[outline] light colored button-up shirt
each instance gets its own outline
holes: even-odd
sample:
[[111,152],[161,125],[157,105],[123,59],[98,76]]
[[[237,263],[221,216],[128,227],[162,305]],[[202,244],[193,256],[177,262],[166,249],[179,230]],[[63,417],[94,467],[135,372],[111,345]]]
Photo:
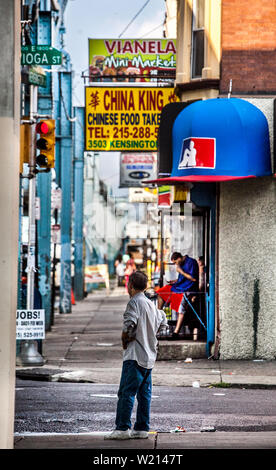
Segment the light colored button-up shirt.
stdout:
[[157,352],[157,346],[158,342],[156,336],[159,329],[167,326],[167,319],[164,311],[158,309],[152,301],[147,298],[143,292],[141,292],[133,296],[128,303],[124,315],[124,320],[123,331],[127,331],[130,337],[136,338],[128,344],[126,350],[124,350],[123,361],[128,360],[135,360],[142,367],[148,369],[152,369],[156,360]]

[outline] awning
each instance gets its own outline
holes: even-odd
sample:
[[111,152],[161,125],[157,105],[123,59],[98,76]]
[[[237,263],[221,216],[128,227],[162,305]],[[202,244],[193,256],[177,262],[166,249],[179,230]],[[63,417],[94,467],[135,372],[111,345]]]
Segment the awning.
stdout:
[[190,104],[178,114],[173,124],[172,133],[173,162],[171,176],[149,181],[143,183],[170,184],[180,184],[184,182],[218,182],[254,178],[272,174],[271,165],[269,134],[267,119],[259,109],[248,101],[236,98],[219,98],[199,101]]

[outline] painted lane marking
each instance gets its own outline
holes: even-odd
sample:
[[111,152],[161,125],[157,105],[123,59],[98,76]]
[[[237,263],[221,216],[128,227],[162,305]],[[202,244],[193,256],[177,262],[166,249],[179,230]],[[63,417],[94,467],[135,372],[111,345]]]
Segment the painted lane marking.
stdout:
[[[92,397],[109,398],[116,398],[119,396],[116,394],[91,394],[88,396]],[[155,396],[153,394],[151,398],[159,398],[159,396]]]

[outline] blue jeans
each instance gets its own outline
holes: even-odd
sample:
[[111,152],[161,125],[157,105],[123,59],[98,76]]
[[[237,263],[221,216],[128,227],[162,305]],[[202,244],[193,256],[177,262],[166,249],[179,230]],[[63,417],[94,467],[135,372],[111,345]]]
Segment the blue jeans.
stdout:
[[135,396],[137,396],[137,402],[138,402],[136,418],[134,429],[138,431],[149,431],[151,394],[152,389],[151,374],[151,369],[147,369],[140,367],[136,361],[132,360],[127,360],[123,362],[121,378],[118,394],[118,398],[116,418],[116,430],[126,430],[131,428],[131,414],[134,406]]

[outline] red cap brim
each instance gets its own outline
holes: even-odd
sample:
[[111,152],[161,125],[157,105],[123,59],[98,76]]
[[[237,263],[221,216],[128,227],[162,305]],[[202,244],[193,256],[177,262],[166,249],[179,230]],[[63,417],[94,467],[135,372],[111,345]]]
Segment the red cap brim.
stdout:
[[180,184],[186,182],[207,182],[205,183],[222,182],[236,180],[252,178],[257,178],[253,175],[241,176],[219,175],[186,175],[188,176],[161,178],[154,180],[143,180],[143,184],[171,185]]

